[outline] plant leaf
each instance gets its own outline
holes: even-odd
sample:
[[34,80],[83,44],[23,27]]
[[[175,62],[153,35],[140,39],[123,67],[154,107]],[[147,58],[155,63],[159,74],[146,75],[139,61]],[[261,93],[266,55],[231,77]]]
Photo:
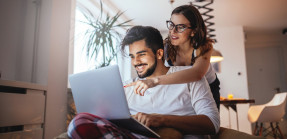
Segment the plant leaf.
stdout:
[[117,59],[117,54],[119,50],[118,48],[121,36],[121,35],[117,30],[118,28],[130,26],[130,25],[126,24],[130,22],[133,20],[128,20],[120,23],[116,23],[118,22],[120,17],[124,12],[118,12],[113,16],[109,16],[108,12],[106,15],[106,18],[103,19],[102,16],[104,12],[103,8],[103,4],[101,0],[100,3],[101,7],[99,16],[96,17],[90,10],[86,9],[82,11],[83,14],[86,20],[87,21],[79,21],[82,23],[88,25],[90,29],[87,29],[85,33],[83,38],[87,41],[83,44],[83,50],[85,50],[87,59],[95,61],[96,63],[93,67],[97,68],[100,67],[109,65],[116,57]]

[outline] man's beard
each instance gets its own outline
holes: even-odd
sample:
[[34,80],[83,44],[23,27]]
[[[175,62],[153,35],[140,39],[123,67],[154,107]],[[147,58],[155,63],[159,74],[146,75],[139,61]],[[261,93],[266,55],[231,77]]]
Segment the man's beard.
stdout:
[[[137,72],[139,78],[145,78],[152,75],[154,72],[156,68],[157,64],[157,60],[155,57],[155,62],[151,67],[147,69],[146,73],[145,73],[141,75]],[[136,66],[142,65],[140,64]]]

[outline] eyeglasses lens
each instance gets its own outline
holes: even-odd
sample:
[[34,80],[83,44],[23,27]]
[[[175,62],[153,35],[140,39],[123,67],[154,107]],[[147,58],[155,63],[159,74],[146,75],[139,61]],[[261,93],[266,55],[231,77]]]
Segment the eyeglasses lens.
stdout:
[[176,31],[180,33],[184,31],[186,28],[187,27],[181,24],[177,25],[173,25],[175,24],[171,21],[167,21],[166,24],[167,24],[167,28],[170,30],[172,30],[174,27]]
[[167,27],[170,31],[171,30],[174,28],[174,24],[170,21],[167,21]]

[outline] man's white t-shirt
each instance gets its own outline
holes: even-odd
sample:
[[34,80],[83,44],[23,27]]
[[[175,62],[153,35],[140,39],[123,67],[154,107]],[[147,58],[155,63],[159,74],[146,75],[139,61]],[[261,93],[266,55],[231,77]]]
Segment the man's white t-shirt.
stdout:
[[[209,117],[213,124],[217,133],[220,126],[220,122],[219,113],[214,100],[211,93],[209,86],[205,78],[203,78],[199,81],[182,84],[163,85],[159,85],[155,87],[147,89],[143,97],[133,92],[133,87],[125,88],[125,91],[130,111],[131,114],[134,115],[139,112],[151,114],[153,113],[169,115],[178,115],[182,116],[193,115],[205,115]],[[168,70],[167,74],[168,74],[185,69],[190,68],[189,66],[173,66]],[[184,138],[204,138],[207,136],[197,136],[194,135],[190,136],[184,136]],[[139,80],[139,78],[135,78],[134,80],[130,80],[125,83],[130,83],[134,81]]]

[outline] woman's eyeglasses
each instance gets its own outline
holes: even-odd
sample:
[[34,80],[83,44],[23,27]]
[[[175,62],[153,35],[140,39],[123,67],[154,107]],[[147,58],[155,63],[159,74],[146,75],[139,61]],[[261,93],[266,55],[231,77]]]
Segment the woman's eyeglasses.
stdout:
[[176,32],[181,33],[186,29],[192,29],[192,27],[188,27],[184,24],[179,24],[175,25],[172,21],[168,20],[167,19],[166,24],[168,29],[171,30],[174,28],[175,28]]

